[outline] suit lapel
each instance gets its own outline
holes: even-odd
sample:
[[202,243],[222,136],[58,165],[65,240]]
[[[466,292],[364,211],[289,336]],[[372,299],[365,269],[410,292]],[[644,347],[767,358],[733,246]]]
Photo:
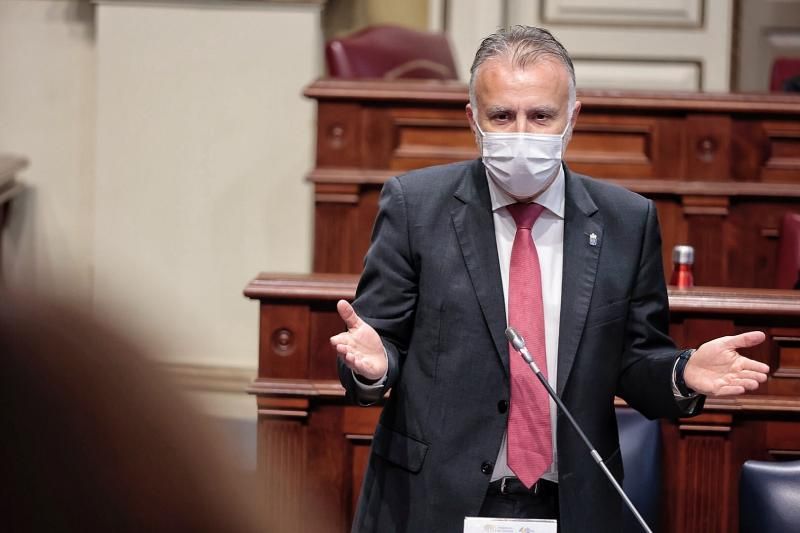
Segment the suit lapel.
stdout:
[[559,336],[557,392],[561,395],[571,372],[583,331],[595,282],[600,251],[603,241],[603,227],[599,216],[593,216],[597,211],[597,207],[579,179],[572,176],[565,167],[566,174],[565,195],[565,218],[563,256],[563,273],[561,303],[561,314]]
[[508,375],[508,343],[504,334],[506,325],[505,306],[496,242],[491,202],[483,166],[480,161],[476,160],[469,175],[463,182],[455,194],[459,204],[451,211],[452,220],[466,266],[486,323],[490,331],[502,365]]

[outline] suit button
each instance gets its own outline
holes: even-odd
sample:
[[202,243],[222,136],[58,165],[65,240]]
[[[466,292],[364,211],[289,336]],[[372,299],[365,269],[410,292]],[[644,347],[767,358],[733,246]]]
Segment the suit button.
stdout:
[[492,473],[493,469],[493,463],[487,461],[487,462],[482,463],[481,468],[481,472],[488,475]]
[[507,412],[508,410],[508,401],[504,400],[502,400],[498,402],[497,407],[499,413],[503,414]]

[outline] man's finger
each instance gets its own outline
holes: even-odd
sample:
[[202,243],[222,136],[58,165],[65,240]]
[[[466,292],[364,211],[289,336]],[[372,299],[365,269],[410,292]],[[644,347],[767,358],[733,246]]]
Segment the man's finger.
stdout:
[[340,299],[337,303],[337,311],[348,329],[354,328],[358,326],[360,322],[360,319],[349,302]]
[[341,344],[343,345],[348,344],[350,334],[348,332],[344,332],[330,337],[330,343],[334,346]]
[[760,331],[750,331],[738,335],[727,337],[726,343],[728,347],[733,349],[746,348],[758,345],[764,341],[766,337],[764,333]]
[[759,373],[760,374],[769,374],[769,366],[761,362],[751,359],[742,357],[742,369],[743,371]]
[[740,379],[748,379],[753,380],[760,383],[766,381],[767,377],[766,372],[753,371],[749,370],[743,370],[737,373],[737,377]]

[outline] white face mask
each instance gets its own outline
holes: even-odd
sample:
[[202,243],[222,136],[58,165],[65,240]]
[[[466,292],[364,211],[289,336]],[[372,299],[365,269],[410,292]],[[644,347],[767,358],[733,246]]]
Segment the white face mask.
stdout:
[[483,132],[475,120],[476,126],[481,136],[482,160],[489,175],[497,185],[513,197],[520,198],[529,198],[537,195],[549,186],[557,174],[561,161],[563,146],[563,140],[569,126],[569,121],[561,134]]

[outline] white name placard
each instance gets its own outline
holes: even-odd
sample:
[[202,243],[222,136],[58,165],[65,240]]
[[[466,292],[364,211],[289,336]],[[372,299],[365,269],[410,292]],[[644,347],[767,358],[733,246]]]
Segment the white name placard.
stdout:
[[464,522],[464,533],[557,533],[557,520],[533,519],[519,519],[497,518],[471,517],[465,517]]

